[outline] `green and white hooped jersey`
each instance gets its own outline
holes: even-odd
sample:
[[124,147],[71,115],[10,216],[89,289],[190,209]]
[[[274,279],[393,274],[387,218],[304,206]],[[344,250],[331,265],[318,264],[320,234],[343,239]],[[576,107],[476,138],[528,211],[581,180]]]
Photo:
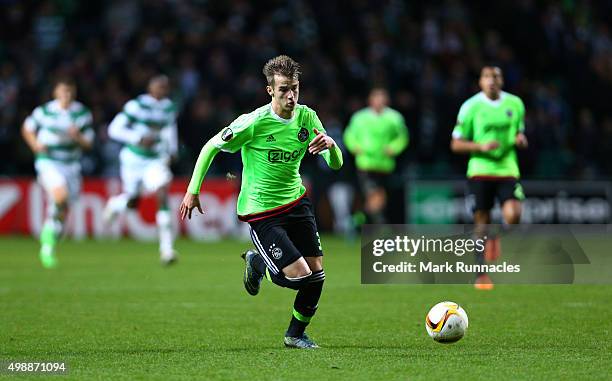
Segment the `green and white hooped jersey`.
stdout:
[[82,155],[82,151],[80,147],[69,134],[69,130],[72,126],[76,126],[81,132],[85,139],[92,142],[94,138],[94,132],[92,126],[92,115],[88,108],[79,102],[73,101],[67,109],[62,109],[57,100],[53,100],[35,108],[31,115],[26,118],[24,125],[26,129],[36,133],[36,137],[39,142],[47,147],[47,153],[40,153],[36,155],[36,159],[49,159],[62,162],[78,162]]
[[[113,139],[125,144],[125,148],[140,156],[152,158],[169,155],[175,155],[178,149],[176,118],[176,110],[173,102],[167,98],[158,100],[147,93],[127,102],[122,111],[113,120],[109,126],[109,136]],[[140,140],[145,137],[152,137],[156,143],[150,147],[140,146]]]
[[[271,105],[267,104],[248,114],[243,114],[212,138],[212,142],[218,149],[232,153],[241,150],[243,167],[241,188],[237,203],[237,214],[244,220],[249,220],[252,215],[264,212],[290,204],[304,195],[306,190],[299,173],[299,167],[310,142],[315,136],[313,129],[326,133],[315,111],[304,105],[296,105],[292,119],[283,119],[273,111]],[[329,149],[320,154],[329,156]]]

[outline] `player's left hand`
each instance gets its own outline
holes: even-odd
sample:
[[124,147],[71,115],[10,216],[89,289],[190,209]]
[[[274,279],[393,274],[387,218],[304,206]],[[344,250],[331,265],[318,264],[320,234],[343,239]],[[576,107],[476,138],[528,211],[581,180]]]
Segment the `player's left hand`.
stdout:
[[515,142],[516,147],[520,149],[524,149],[528,147],[528,142],[526,137],[524,133],[520,133],[516,135]]
[[316,135],[314,139],[309,143],[308,150],[311,154],[317,154],[327,149],[333,148],[336,144],[332,138],[327,135],[320,132],[315,128],[313,131]]
[[92,148],[92,141],[88,141],[88,140],[84,138],[84,136],[78,126],[74,125],[71,125],[67,131],[72,140],[78,144],[82,149],[88,150]]
[[182,201],[179,209],[181,218],[182,221],[186,217],[191,220],[192,210],[196,207],[201,214],[203,213],[200,203],[199,196],[198,194],[192,194],[187,191]]

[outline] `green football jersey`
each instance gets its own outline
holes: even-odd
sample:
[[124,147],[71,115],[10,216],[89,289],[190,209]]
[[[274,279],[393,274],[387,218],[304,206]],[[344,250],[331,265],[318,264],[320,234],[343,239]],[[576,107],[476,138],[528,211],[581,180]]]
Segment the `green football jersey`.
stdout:
[[495,141],[499,142],[499,147],[488,152],[482,152],[472,153],[469,160],[467,174],[469,178],[477,176],[512,177],[519,178],[520,175],[515,147],[515,139],[517,134],[524,131],[524,119],[525,111],[523,103],[519,97],[506,92],[501,92],[499,100],[492,101],[484,93],[480,92],[464,102],[460,109],[456,125],[452,134],[453,138],[458,138],[483,144],[488,142]]
[[[348,149],[354,153],[359,149],[360,153],[356,155],[356,165],[359,170],[389,173],[393,171],[396,165],[394,155],[400,154],[408,144],[408,133],[403,116],[397,111],[388,107],[378,114],[370,108],[365,108],[356,112],[352,117],[349,124],[344,133],[344,142]],[[392,156],[388,155],[387,150],[392,151]]]
[[296,105],[292,119],[284,119],[273,112],[271,104],[267,104],[248,114],[243,114],[212,138],[212,142],[220,150],[233,153],[241,150],[243,167],[241,188],[237,203],[237,212],[239,216],[246,216],[270,210],[291,203],[304,195],[305,191],[299,171],[301,161],[307,151],[308,145],[315,136],[313,129],[323,132],[325,131],[316,113],[305,105]]

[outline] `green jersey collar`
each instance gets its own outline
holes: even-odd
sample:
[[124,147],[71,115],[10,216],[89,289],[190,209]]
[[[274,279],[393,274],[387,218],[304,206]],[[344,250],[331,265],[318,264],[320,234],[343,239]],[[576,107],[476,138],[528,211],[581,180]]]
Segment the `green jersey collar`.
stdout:
[[296,109],[298,105],[296,102],[296,105],[292,114],[292,117],[289,119],[282,118],[282,117],[275,113],[272,107],[272,103],[270,103],[269,108],[271,115],[276,119],[281,122],[285,124],[288,124],[292,122],[295,118],[296,114],[295,109]]
[[487,97],[485,93],[481,91],[478,95],[482,101],[494,107],[499,107],[508,94],[502,90],[500,93],[499,99],[493,100]]
[[387,106],[382,109],[380,113],[377,113],[373,108],[368,106],[367,109],[368,111],[374,115],[379,116],[381,116],[385,114],[389,109]]

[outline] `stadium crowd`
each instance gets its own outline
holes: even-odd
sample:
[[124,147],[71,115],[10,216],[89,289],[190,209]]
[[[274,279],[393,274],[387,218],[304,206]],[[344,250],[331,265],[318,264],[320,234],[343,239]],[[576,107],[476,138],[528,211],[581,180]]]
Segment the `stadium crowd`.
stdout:
[[[0,23],[0,175],[33,174],[32,157],[19,132],[23,120],[35,106],[49,99],[53,78],[70,75],[78,82],[78,98],[92,109],[97,135],[96,149],[83,162],[84,175],[117,175],[118,145],[107,138],[107,125],[128,99],[145,91],[146,81],[158,71],[170,75],[179,112],[180,155],[174,171],[187,176],[203,143],[239,114],[269,101],[261,68],[267,59],[281,53],[290,55],[304,66],[300,102],[315,107],[329,132],[338,142],[352,112],[364,106],[369,89],[375,85],[389,88],[393,107],[403,113],[410,131],[410,146],[400,159],[398,170],[407,175],[432,178],[464,177],[465,164],[451,154],[448,147],[459,105],[477,91],[478,72],[484,63],[496,63],[504,70],[506,90],[522,97],[526,104],[530,148],[520,156],[524,177],[590,179],[612,176],[612,162],[607,158],[612,149],[612,110],[608,105],[612,89],[612,1],[465,1],[453,0],[425,2],[359,0],[341,4],[331,1],[226,1],[134,0],[90,1],[64,0],[33,2],[3,0]],[[221,155],[211,172],[220,174],[240,169],[240,156]],[[353,176],[349,165],[342,176]]]

